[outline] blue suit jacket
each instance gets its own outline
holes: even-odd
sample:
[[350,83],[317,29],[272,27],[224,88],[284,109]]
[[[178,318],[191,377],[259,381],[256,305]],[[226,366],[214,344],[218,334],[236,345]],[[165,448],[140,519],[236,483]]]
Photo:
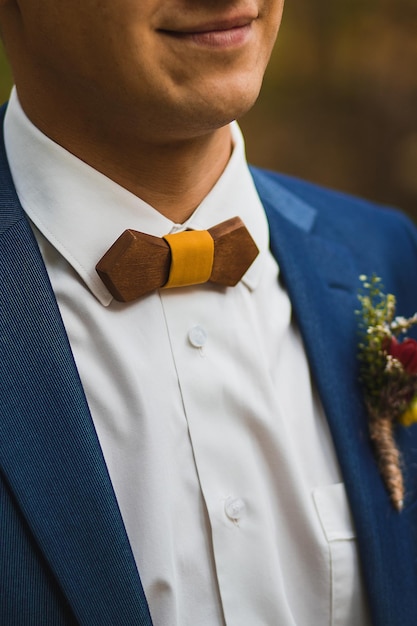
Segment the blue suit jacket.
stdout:
[[[146,600],[52,289],[40,253],[17,197],[2,144],[0,140],[0,623],[7,625],[58,625],[78,623],[88,626],[151,625]],[[327,415],[352,508],[373,621],[377,626],[414,626],[417,622],[417,427],[398,430],[398,440],[403,456],[407,495],[405,510],[400,515],[393,510],[379,475],[368,438],[367,420],[358,383],[356,318],[358,275],[375,272],[383,278],[386,289],[398,296],[398,311],[407,316],[417,310],[417,235],[411,224],[402,215],[299,181],[253,169],[253,175],[270,222],[272,250],[278,260],[302,333],[313,374]]]

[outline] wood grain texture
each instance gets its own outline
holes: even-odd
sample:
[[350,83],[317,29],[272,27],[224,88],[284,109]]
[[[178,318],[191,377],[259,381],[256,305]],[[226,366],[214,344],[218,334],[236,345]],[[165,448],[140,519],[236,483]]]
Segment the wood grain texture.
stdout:
[[[124,302],[132,301],[150,292],[163,287],[167,283],[170,271],[171,257],[170,247],[164,239],[132,230],[126,230],[116,241],[97,264],[96,269],[102,281],[115,299]],[[256,245],[241,219],[234,217],[213,227],[208,230],[214,241],[214,259],[210,281],[225,286],[235,286],[255,259],[259,252]]]

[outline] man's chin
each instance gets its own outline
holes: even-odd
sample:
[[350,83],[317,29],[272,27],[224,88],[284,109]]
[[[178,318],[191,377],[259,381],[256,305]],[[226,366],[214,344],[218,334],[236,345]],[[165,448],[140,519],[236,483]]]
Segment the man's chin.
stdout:
[[247,89],[239,91],[220,93],[215,96],[210,93],[210,97],[202,98],[199,102],[194,102],[187,115],[187,126],[190,131],[193,128],[204,128],[207,130],[213,130],[225,126],[231,122],[244,116],[254,105],[259,95],[260,89],[252,90]]

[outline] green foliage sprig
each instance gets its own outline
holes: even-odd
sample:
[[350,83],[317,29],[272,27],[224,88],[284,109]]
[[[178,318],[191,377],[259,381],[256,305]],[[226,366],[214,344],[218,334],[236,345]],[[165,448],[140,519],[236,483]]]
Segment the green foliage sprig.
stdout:
[[361,336],[359,346],[360,376],[364,391],[365,402],[368,410],[370,435],[374,445],[381,473],[395,507],[399,510],[403,508],[404,492],[400,455],[395,442],[393,430],[396,423],[408,426],[417,421],[417,342],[412,339],[404,338],[401,343],[397,339],[417,323],[417,313],[409,318],[396,316],[396,299],[394,295],[384,293],[381,279],[375,275],[371,277],[361,276],[362,287],[358,295],[361,304],[359,327]]

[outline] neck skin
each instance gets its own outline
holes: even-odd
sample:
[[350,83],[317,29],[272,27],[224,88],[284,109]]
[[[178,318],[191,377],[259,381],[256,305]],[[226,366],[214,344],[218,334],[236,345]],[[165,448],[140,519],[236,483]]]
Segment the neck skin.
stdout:
[[[54,124],[54,116],[45,115],[39,116],[36,109],[31,106],[30,99],[25,99],[25,92],[18,89],[19,97],[24,111],[35,125],[54,141],[85,162],[152,206],[162,214],[176,223],[183,223],[190,216],[216,183],[229,161],[232,149],[232,140],[229,126],[225,126],[197,137],[163,140],[152,142],[145,139],[132,127],[126,130],[117,124],[88,122],[85,116],[66,116],[60,107],[60,120],[67,120],[65,127],[60,123]],[[67,124],[70,119],[77,120],[76,124]]]
[[229,160],[232,148],[230,128],[225,127],[219,130],[195,139],[167,143],[163,145],[155,145],[144,142],[136,141],[128,150],[126,142],[119,146],[113,142],[109,145],[93,146],[91,152],[84,146],[67,148],[87,163],[149,204],[175,223],[183,223],[190,216],[219,179]]

